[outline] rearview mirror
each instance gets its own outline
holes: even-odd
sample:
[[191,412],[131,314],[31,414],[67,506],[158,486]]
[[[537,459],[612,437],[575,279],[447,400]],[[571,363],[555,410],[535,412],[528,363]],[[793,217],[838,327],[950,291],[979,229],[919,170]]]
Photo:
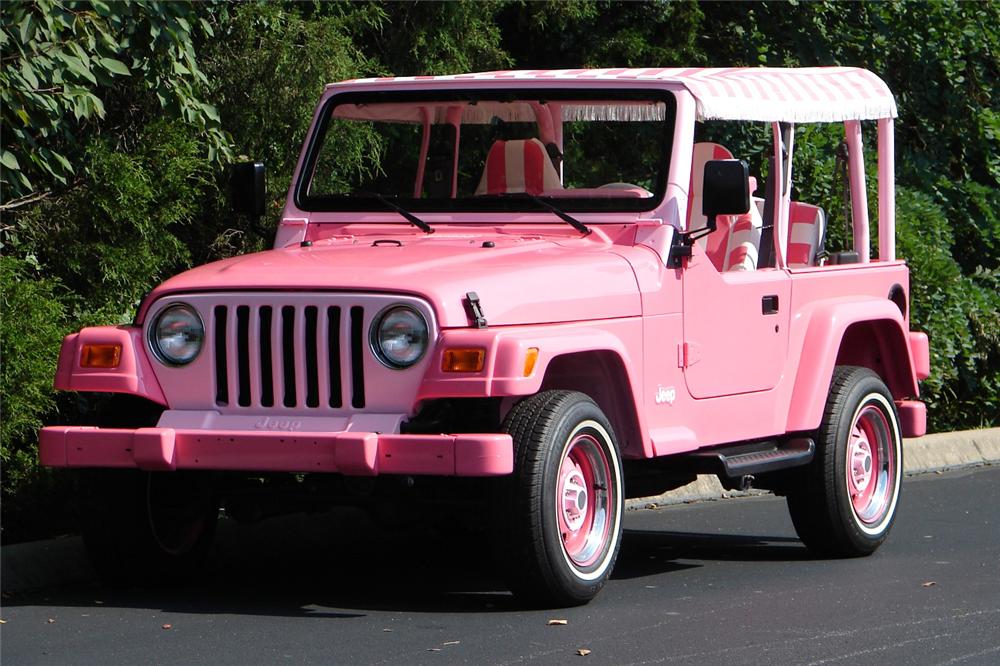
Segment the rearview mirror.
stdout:
[[230,176],[230,192],[232,206],[235,212],[245,214],[258,219],[263,216],[265,208],[265,171],[264,164],[259,162],[236,163],[232,166]]
[[750,207],[749,172],[747,163],[741,160],[711,160],[705,163],[704,171],[702,213],[706,216],[709,226],[714,228],[716,215],[734,215],[747,213]]

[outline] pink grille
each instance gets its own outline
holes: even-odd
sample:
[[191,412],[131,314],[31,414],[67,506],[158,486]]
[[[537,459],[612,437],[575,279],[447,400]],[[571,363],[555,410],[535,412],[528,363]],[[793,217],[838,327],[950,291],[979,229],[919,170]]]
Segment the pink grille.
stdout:
[[389,414],[406,413],[412,408],[421,379],[430,361],[430,352],[411,368],[401,370],[384,367],[370,350],[369,333],[373,322],[385,308],[404,303],[422,313],[428,324],[430,340],[437,339],[436,317],[425,301],[411,296],[336,292],[229,292],[213,293],[171,294],[153,304],[146,325],[151,326],[158,312],[172,303],[185,303],[197,309],[205,326],[205,343],[199,356],[186,366],[173,366],[153,361],[154,372],[171,410],[196,410],[225,414],[282,414],[302,416],[343,416],[359,412]]
[[364,363],[365,336],[364,310],[361,306],[268,305],[217,305],[212,310],[213,349],[216,387],[215,401],[218,406],[265,408],[327,407],[337,409],[344,407],[345,400],[354,409],[365,408]]

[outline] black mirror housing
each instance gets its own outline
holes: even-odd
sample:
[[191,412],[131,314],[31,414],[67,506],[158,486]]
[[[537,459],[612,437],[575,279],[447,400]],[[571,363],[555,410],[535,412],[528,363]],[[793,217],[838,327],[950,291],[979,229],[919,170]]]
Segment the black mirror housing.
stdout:
[[230,192],[232,206],[235,212],[245,214],[258,219],[263,216],[265,209],[265,168],[262,162],[245,162],[235,164],[231,167],[230,178]]
[[750,209],[749,170],[746,161],[731,159],[733,160],[711,160],[705,163],[704,172],[702,211],[711,225],[717,215],[735,215],[747,213]]

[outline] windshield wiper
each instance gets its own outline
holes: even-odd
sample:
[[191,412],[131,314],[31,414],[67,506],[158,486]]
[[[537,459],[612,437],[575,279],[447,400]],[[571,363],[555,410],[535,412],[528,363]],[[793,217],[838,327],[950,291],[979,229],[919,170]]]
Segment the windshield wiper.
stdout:
[[575,229],[585,235],[591,234],[592,230],[580,221],[538,196],[527,192],[520,193],[509,193],[496,195],[505,198],[522,198],[527,199],[551,212],[561,219],[567,222]]
[[409,222],[423,231],[428,234],[434,233],[434,229],[426,222],[397,204],[387,197],[379,193],[366,191],[356,193],[360,196],[374,198],[385,206],[397,212]]

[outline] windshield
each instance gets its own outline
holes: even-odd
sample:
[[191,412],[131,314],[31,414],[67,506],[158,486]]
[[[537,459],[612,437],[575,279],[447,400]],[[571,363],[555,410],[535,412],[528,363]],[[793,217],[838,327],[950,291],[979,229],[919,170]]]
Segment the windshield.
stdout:
[[386,210],[382,198],[408,210],[425,212],[539,210],[527,195],[546,200],[563,211],[641,211],[654,209],[662,199],[668,167],[675,106],[672,94],[654,91],[532,91],[464,91],[456,93],[349,93],[332,97],[322,111],[296,190],[296,202],[303,211]]

